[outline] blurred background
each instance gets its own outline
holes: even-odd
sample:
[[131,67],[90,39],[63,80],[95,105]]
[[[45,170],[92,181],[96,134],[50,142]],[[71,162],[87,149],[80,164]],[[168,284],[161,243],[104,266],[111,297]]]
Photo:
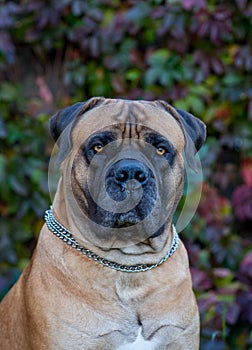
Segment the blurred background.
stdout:
[[0,11],[0,293],[2,297],[16,280],[29,261],[42,225],[44,212],[50,205],[47,180],[47,168],[53,143],[48,133],[47,124],[50,117],[56,110],[93,96],[118,97],[133,99],[164,99],[176,107],[189,111],[203,120],[208,125],[208,139],[200,153],[204,175],[202,198],[195,217],[180,235],[189,252],[193,283],[201,314],[201,349],[252,350],[252,65],[252,0],[219,1],[191,0],[172,1],[68,0],[21,0],[17,1],[1,1]]

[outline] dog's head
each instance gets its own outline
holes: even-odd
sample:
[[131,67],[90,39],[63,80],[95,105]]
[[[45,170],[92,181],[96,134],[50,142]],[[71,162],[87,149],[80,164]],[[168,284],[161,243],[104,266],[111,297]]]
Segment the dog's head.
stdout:
[[126,244],[160,236],[165,230],[166,225],[170,224],[174,213],[183,192],[184,180],[184,170],[183,151],[190,167],[195,168],[194,156],[204,142],[206,134],[205,125],[198,119],[186,112],[175,109],[163,101],[140,101],[118,100],[99,98],[92,98],[86,102],[78,103],[59,112],[53,116],[50,122],[50,128],[52,136],[59,144],[59,157],[62,164],[62,175],[65,186],[65,199],[74,215],[82,216],[89,224],[89,234],[94,235],[103,242],[113,240],[114,244]]

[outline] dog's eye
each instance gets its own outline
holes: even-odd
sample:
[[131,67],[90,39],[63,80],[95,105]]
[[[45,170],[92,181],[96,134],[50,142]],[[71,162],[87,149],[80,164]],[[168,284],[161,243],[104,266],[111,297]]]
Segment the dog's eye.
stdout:
[[157,147],[157,150],[156,151],[158,155],[162,156],[166,154],[167,152],[166,148],[161,146]]
[[97,153],[101,152],[103,148],[103,145],[99,143],[99,144],[94,145],[93,148],[94,152]]

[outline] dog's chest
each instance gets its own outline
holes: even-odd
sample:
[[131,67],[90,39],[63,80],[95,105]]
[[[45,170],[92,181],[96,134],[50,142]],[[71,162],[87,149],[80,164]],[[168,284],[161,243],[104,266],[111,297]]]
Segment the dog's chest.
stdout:
[[[121,300],[126,304],[130,304],[136,300],[143,300],[145,296],[146,291],[144,287],[147,283],[145,275],[140,277],[133,275],[128,276],[123,274],[120,279],[117,281],[116,286],[117,295],[119,295]],[[135,340],[131,342],[127,342],[119,346],[116,350],[154,350],[156,349],[154,340],[150,341],[145,340],[142,334],[142,327],[139,327]]]
[[137,337],[135,341],[130,343],[127,343],[118,347],[117,350],[155,350],[155,343],[152,341],[147,341],[143,338],[142,333],[142,329],[140,326]]

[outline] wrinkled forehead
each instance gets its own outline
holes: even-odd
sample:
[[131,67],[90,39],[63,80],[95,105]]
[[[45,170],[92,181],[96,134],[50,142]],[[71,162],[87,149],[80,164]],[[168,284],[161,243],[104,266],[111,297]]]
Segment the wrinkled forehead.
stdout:
[[[106,100],[106,103],[88,111],[81,117],[74,128],[72,136],[73,143],[77,145],[83,142],[91,135],[97,133],[102,130],[116,130],[118,137],[134,138],[137,136],[141,135],[141,131],[147,128],[157,133],[162,135],[170,141],[178,150],[182,150],[184,146],[184,137],[182,129],[174,117],[169,114],[168,112],[157,106],[153,102],[143,101]],[[120,132],[125,134],[127,135],[119,135]]]

